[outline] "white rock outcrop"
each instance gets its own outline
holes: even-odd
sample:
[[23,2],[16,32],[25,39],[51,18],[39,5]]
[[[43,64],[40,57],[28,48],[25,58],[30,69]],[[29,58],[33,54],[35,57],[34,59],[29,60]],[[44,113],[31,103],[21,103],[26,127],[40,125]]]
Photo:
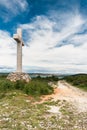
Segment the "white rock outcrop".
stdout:
[[15,82],[18,80],[22,80],[26,82],[30,82],[31,78],[27,73],[20,72],[22,73],[18,72],[12,72],[14,73],[10,73],[7,77],[8,80]]

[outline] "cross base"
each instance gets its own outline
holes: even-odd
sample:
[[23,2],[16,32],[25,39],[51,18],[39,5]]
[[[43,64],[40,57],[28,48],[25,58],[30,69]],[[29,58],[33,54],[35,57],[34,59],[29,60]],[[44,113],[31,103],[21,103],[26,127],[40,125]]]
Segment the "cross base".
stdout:
[[27,73],[24,73],[20,72],[22,73],[18,72],[12,72],[14,73],[10,73],[7,77],[7,79],[13,82],[17,82],[15,81],[20,80],[27,82],[30,82],[31,78],[30,77]]

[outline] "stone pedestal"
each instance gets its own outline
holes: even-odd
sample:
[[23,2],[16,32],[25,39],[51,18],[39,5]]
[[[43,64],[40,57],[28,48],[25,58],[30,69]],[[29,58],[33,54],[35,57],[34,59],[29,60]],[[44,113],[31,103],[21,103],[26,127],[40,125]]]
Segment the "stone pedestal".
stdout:
[[7,77],[8,80],[15,82],[18,80],[22,80],[26,82],[30,82],[31,79],[29,75],[25,73],[19,72],[13,72],[15,73],[10,73]]

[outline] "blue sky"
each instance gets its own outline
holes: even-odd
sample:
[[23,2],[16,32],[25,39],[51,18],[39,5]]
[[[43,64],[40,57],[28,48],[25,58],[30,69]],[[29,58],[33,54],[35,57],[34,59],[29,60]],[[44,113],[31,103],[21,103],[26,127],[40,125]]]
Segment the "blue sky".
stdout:
[[17,27],[21,27],[23,31],[23,38],[25,45],[23,48],[23,71],[29,72],[33,72],[62,73],[87,73],[87,19],[87,0],[10,0],[0,0],[0,72],[8,72],[15,71],[16,69],[16,43],[13,39],[12,37],[15,32],[16,34],[16,31]]

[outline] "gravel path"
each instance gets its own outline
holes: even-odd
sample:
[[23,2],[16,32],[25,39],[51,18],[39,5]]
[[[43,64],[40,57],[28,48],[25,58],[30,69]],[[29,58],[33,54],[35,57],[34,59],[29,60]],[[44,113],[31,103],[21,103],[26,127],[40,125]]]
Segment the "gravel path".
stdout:
[[62,99],[61,100],[63,99],[71,102],[75,105],[79,112],[87,112],[87,92],[85,92],[81,90],[80,89],[73,86],[72,86],[66,82],[64,81],[59,81],[57,87],[57,89],[55,91],[55,95],[53,97],[54,100]]

